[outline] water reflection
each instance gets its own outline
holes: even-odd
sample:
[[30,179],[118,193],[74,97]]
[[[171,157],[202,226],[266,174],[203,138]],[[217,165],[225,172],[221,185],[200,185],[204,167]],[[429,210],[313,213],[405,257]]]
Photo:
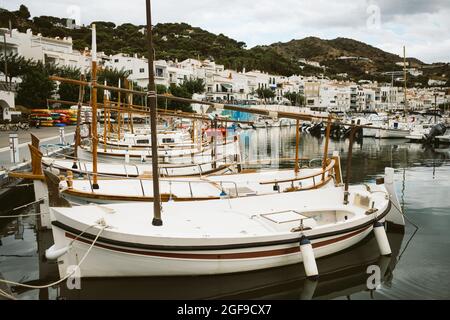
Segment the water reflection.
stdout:
[[[450,198],[448,192],[450,186],[449,149],[424,147],[419,144],[411,144],[401,140],[385,140],[366,139],[355,144],[352,162],[352,183],[371,181],[383,173],[386,166],[396,167],[396,187],[407,217],[420,228],[412,239],[415,229],[408,222],[405,235],[388,232],[393,254],[390,258],[380,257],[375,239],[371,236],[356,246],[338,254],[317,261],[321,276],[318,282],[305,281],[303,267],[298,265],[233,275],[207,276],[201,277],[102,279],[82,279],[82,290],[68,290],[64,284],[58,287],[42,290],[32,290],[15,287],[7,288],[20,299],[235,299],[393,299],[450,298],[450,256],[448,252],[450,220]],[[45,260],[44,251],[53,244],[51,232],[36,232],[34,217],[0,220],[0,275],[10,280],[32,284],[46,284],[58,279],[57,265]],[[273,158],[295,158],[295,127],[278,128],[241,131],[241,147],[244,161],[248,162]],[[324,140],[301,134],[300,156],[311,159],[323,157]],[[367,290],[367,266],[378,265],[382,271],[382,284],[375,292]],[[344,164],[346,160],[348,140],[330,142],[330,152],[337,149],[340,153]],[[293,167],[293,160],[263,161],[265,168]],[[250,163],[249,167],[260,167]]]
[[[82,290],[69,290],[61,285],[60,298],[67,299],[330,299],[342,296],[351,296],[354,292],[367,291],[367,266],[376,265],[380,267],[382,285],[389,285],[393,274],[403,237],[403,233],[388,233],[393,253],[391,257],[380,257],[375,238],[371,236],[354,248],[326,258],[317,260],[321,276],[317,282],[306,279],[303,268],[300,264],[279,268],[229,275],[190,277],[169,277],[106,279],[83,279],[81,283]],[[371,298],[368,293],[366,298]]]

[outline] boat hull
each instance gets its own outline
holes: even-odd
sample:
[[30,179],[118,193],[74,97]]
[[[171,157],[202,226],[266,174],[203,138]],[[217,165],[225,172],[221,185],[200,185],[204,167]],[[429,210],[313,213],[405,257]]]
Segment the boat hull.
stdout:
[[382,130],[378,130],[376,134],[376,138],[385,139],[399,139],[406,138],[410,133],[410,131],[408,130],[394,129],[384,129]]
[[[298,241],[294,241],[290,244],[246,248],[246,249],[186,251],[161,251],[119,246],[109,243],[98,241],[82,265],[80,271],[82,277],[119,277],[205,275],[236,273],[277,267],[300,263],[303,262]],[[372,231],[372,225],[359,230],[329,237],[313,240],[312,244],[316,258],[324,257],[339,252],[359,243]],[[77,264],[77,259],[83,257],[91,244],[93,240],[81,238],[73,244],[71,255],[58,264],[60,275],[66,274],[70,266]],[[76,233],[71,233],[58,226],[53,225],[53,233],[55,238],[62,240],[67,244],[76,237]]]
[[388,221],[404,226],[402,212],[397,212],[398,202],[393,185],[393,169],[386,169],[385,185],[362,185],[350,187],[348,195],[348,203],[343,202],[346,193],[341,186],[301,192],[282,193],[253,197],[202,201],[174,202],[164,203],[164,225],[153,227],[147,203],[97,205],[69,208],[51,208],[52,227],[55,244],[49,251],[49,256],[53,256],[63,248],[71,248],[58,257],[58,265],[61,277],[65,275],[71,267],[77,266],[80,260],[84,261],[80,268],[80,277],[120,277],[202,275],[236,273],[278,267],[303,262],[300,240],[304,235],[311,241],[315,258],[321,258],[344,250],[358,243],[372,231],[375,223]]

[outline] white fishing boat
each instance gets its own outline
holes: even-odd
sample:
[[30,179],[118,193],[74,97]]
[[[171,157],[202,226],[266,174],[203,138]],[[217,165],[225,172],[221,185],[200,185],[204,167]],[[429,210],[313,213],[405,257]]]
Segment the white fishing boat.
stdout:
[[412,142],[421,142],[425,141],[430,133],[430,132],[434,125],[432,124],[417,124],[412,127],[412,128],[409,135],[406,136],[406,139],[409,139],[411,143]]
[[162,204],[164,225],[153,226],[149,203],[134,203],[131,211],[129,203],[70,207],[54,207],[61,200],[50,194],[52,229],[55,244],[45,252],[48,259],[58,259],[59,275],[64,276],[77,265],[82,277],[118,277],[196,275],[233,273],[264,269],[303,262],[305,268],[313,268],[316,259],[336,253],[357,244],[375,229],[382,254],[389,254],[389,245],[382,241],[384,229],[380,223],[387,220],[404,226],[403,218],[393,184],[393,169],[387,169],[383,185],[369,185],[351,186],[347,194],[343,187],[325,188],[310,191],[274,194],[255,197],[183,202],[168,202]]
[[[371,114],[366,118],[362,118],[361,123],[361,125],[367,125],[375,127],[379,127],[383,125],[385,122],[387,118],[387,116],[382,114],[378,115],[379,114]],[[366,137],[370,137],[375,138],[378,130],[376,128],[372,128],[364,127],[363,130],[363,136]]]
[[236,125],[240,128],[240,129],[245,130],[253,129],[253,126],[249,124],[245,123],[240,123]]
[[[200,146],[189,149],[162,149],[158,150],[158,156],[161,163],[172,163],[183,164],[208,162],[212,162],[215,154],[216,158],[224,157],[236,154],[239,147],[238,141],[236,140],[203,147]],[[151,162],[152,153],[150,148],[142,149],[130,149],[126,148],[122,149],[112,148],[107,148],[105,152],[101,147],[100,150],[97,150],[98,159],[104,162],[119,163],[124,163],[129,162],[134,163]],[[86,160],[92,160],[92,145],[83,145],[78,148],[78,158]]]
[[[159,166],[160,176],[165,177],[179,177],[204,176],[214,174],[223,174],[227,172],[236,172],[235,159],[234,155],[229,157],[218,158],[214,161],[202,162],[191,164],[162,164]],[[107,176],[111,178],[116,177],[140,177],[151,176],[152,170],[151,163],[138,163],[134,164],[128,163],[115,163],[99,162],[97,165],[97,171],[100,176]],[[42,163],[45,168],[57,169],[62,173],[66,173],[71,170],[74,174],[92,176],[93,174],[93,164],[91,160],[69,159],[65,159],[46,157],[42,157]]]
[[446,134],[446,135],[437,136],[436,138],[440,143],[445,144],[449,144],[450,142],[450,134]]
[[[105,142],[100,133],[99,144],[100,148],[105,145],[109,148],[151,148],[150,136],[145,134],[139,134],[125,133],[121,139],[113,138],[107,138]],[[197,146],[193,142],[189,133],[181,131],[167,131],[158,133],[158,147],[164,149],[172,149],[176,148],[179,149],[194,148]],[[205,144],[208,141],[204,141]]]
[[386,124],[382,125],[381,128],[376,130],[376,136],[374,137],[381,139],[388,139],[393,138],[404,139],[409,135],[410,131],[410,124],[408,123],[395,120],[391,120]]
[[[340,183],[335,177],[341,177],[339,158],[336,153],[325,170],[321,168],[302,169],[298,174],[293,170],[268,170],[256,172],[203,176],[194,178],[160,179],[161,201],[199,201],[215,199],[226,197],[230,198],[256,196],[285,192],[293,192],[333,186]],[[153,186],[150,178],[118,179],[104,178],[100,174],[99,189],[93,188],[91,179],[74,179],[70,177],[65,181],[61,182],[60,186],[63,196],[72,203],[80,204],[95,203],[109,203],[143,201],[153,201]]]
[[260,121],[254,122],[255,129],[256,128],[265,128],[267,127],[267,123],[266,125],[265,121],[259,120]]

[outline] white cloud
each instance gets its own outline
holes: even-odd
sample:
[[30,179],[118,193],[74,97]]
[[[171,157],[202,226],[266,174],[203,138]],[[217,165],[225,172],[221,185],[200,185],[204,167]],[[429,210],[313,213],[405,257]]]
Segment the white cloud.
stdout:
[[[426,62],[449,61],[450,43],[448,36],[450,29],[450,0],[342,0],[338,1],[330,0],[261,0],[257,1],[233,0],[195,0],[191,1],[177,0],[152,0],[154,22],[186,22],[215,33],[222,33],[237,40],[246,42],[249,47],[260,44],[266,44],[311,36],[316,36],[328,39],[339,37],[353,38],[394,53],[401,54],[403,44],[407,46],[408,56],[414,56]],[[121,1],[63,0],[42,0],[38,2],[29,0],[0,0],[0,5],[15,10],[22,2],[29,7],[32,15],[43,15],[66,16],[68,6],[75,4],[81,8],[81,21],[87,24],[94,20],[112,21],[118,24],[128,22],[139,24],[145,24],[145,0],[129,0],[125,3]],[[367,22],[372,16],[371,9],[379,7],[381,27],[368,29]]]

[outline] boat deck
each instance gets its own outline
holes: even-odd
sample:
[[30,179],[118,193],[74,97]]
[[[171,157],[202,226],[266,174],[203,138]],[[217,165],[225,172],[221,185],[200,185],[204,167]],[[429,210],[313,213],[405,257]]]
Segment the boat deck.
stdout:
[[[275,222],[263,218],[264,215],[294,211],[301,215],[302,212],[351,211],[362,218],[367,208],[359,207],[353,200],[356,191],[361,194],[369,195],[364,186],[350,188],[352,195],[348,206],[343,206],[343,188],[327,188],[311,191],[267,195],[258,197],[212,200],[208,201],[174,202],[162,203],[162,212],[163,226],[157,227],[152,225],[153,213],[151,204],[140,202],[134,204],[131,211],[129,203],[102,205],[96,205],[68,208],[52,208],[52,214],[61,224],[73,226],[79,230],[84,230],[87,226],[94,225],[101,221],[109,227],[103,232],[106,238],[137,243],[169,246],[174,245],[202,245],[207,238],[210,243],[220,244],[227,243],[242,243],[242,238],[249,238],[253,241],[258,241],[269,238],[278,239],[288,236],[297,237],[298,233],[292,233],[291,229],[300,226],[301,217],[293,221]],[[376,201],[376,207],[387,209],[387,202],[384,193],[375,193],[370,196]],[[328,224],[323,224],[317,227],[322,228],[339,225],[340,221],[332,221]],[[353,217],[344,222],[351,228]],[[309,226],[305,221],[305,227]],[[95,229],[91,233],[96,234]],[[377,191],[376,186],[372,188]]]
[[[301,173],[297,174],[292,170],[279,170],[263,171],[251,173],[222,175],[199,178],[192,178],[160,179],[160,190],[161,194],[168,195],[169,199],[210,198],[217,198],[221,196],[248,196],[278,193],[273,187],[277,181],[284,181],[294,179],[299,179],[320,173],[322,169],[304,169]],[[126,197],[153,197],[153,183],[151,179],[100,179],[99,182],[100,189],[96,190],[92,189],[90,180],[82,180],[73,180],[73,186],[69,193],[72,201],[84,203],[89,201],[96,202],[108,202],[127,201]],[[308,188],[312,188],[315,182],[320,182],[320,177],[316,177],[316,181],[311,178],[299,181],[278,183],[280,193],[293,186]],[[67,187],[66,182],[62,182],[62,187]],[[78,197],[78,201],[73,199],[74,195]],[[85,202],[82,196],[86,197]],[[94,195],[98,195],[97,199]]]

